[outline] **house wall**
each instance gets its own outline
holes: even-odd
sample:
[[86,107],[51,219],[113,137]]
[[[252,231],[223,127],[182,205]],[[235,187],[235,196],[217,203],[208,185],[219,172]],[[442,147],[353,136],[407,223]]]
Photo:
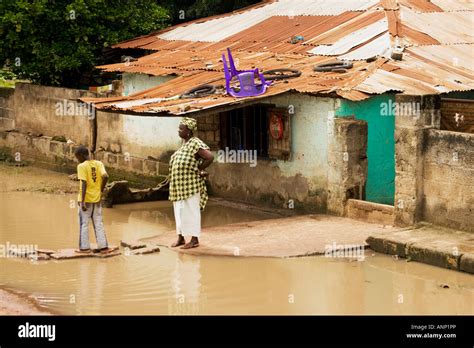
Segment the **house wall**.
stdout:
[[172,75],[164,76],[151,76],[144,74],[126,73],[122,73],[123,89],[123,95],[126,96],[143,91],[150,88],[155,87],[172,79],[176,77]]
[[97,112],[97,147],[115,153],[127,153],[132,156],[145,158],[152,157],[167,162],[171,153],[175,151],[180,145],[181,141],[178,135],[178,128],[181,117],[156,117],[136,116],[114,113]]
[[395,156],[396,164],[396,174],[395,183],[396,187],[394,212],[395,216],[395,224],[403,226],[409,226],[415,224],[423,219],[422,211],[423,201],[423,160],[425,149],[426,151],[424,140],[427,131],[431,129],[439,129],[440,111],[440,100],[439,96],[428,95],[424,96],[417,96],[398,94],[396,97],[396,103],[413,103],[419,106],[420,111],[418,115],[397,113],[396,118],[396,129],[395,133],[396,147],[396,152]]
[[385,94],[357,102],[341,99],[341,105],[336,111],[336,115],[341,117],[354,115],[358,119],[368,122],[368,145],[367,149],[368,165],[368,176],[366,185],[365,198],[368,201],[390,205],[394,205],[395,183],[395,143],[394,139],[395,123],[395,115],[386,115],[385,111],[395,100],[394,95],[389,94]]
[[294,206],[294,209],[325,211],[327,203],[328,171],[328,115],[334,115],[336,100],[331,98],[321,98],[297,94],[288,94],[265,99],[265,103],[273,104],[277,107],[292,108],[295,114],[291,115],[292,123],[292,150],[291,159],[287,161],[263,159],[259,159],[256,166],[252,167],[247,163],[215,163],[209,168],[210,176],[210,187],[213,193],[242,201],[255,202],[261,202],[280,207]]
[[[168,162],[170,155],[180,146],[181,141],[177,134],[177,132],[181,117],[150,117],[113,113],[97,112],[97,126],[98,130],[97,139],[97,147],[113,153],[120,153],[136,157],[145,158],[152,157],[164,162]],[[137,74],[123,73],[123,94],[128,95],[142,91],[159,85],[168,81],[175,76],[150,76],[143,74]]]
[[462,133],[431,129],[426,132],[424,141],[423,172],[423,201],[422,216],[423,220],[450,227],[474,231],[474,134]]
[[367,151],[367,122],[349,117],[339,117],[332,120],[334,130],[329,138],[329,142],[328,161],[329,165],[328,172],[328,200],[327,207],[329,212],[336,215],[343,216],[348,213],[347,204],[348,199],[364,199],[364,189],[367,179],[367,159],[366,155]]

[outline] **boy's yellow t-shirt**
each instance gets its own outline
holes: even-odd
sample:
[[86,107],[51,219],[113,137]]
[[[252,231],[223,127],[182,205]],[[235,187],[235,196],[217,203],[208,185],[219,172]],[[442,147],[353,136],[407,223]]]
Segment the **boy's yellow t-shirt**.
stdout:
[[[108,175],[103,164],[101,161],[93,160],[87,160],[82,163],[78,164],[77,169],[77,173],[78,179],[86,181],[87,186],[86,191],[85,199],[84,203],[98,203],[101,199],[101,195],[102,175]],[[82,186],[80,181],[79,189],[78,202],[81,202],[82,198]]]

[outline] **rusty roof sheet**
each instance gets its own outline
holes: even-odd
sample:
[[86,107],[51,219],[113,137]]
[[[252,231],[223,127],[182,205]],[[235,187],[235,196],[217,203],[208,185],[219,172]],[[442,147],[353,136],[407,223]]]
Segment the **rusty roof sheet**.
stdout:
[[[311,69],[315,64],[328,61],[327,57],[314,56],[305,58],[294,56],[293,66],[304,72],[300,78],[276,82],[268,89],[267,93],[259,97],[241,98],[233,98],[223,94],[224,79],[222,70],[195,70],[154,88],[126,97],[98,100],[97,108],[103,110],[165,115],[179,115],[247,102],[292,91],[317,95],[338,95],[349,100],[364,100],[371,94],[379,94],[392,91],[418,95],[443,93],[453,91],[474,90],[474,70],[468,53],[474,45],[461,45],[443,46],[435,45],[407,49],[403,61],[391,61],[381,58],[369,63],[363,61],[355,62],[354,68],[343,74],[330,72],[320,73],[315,72]],[[219,94],[199,99],[175,99],[190,87],[208,83],[219,86]],[[272,67],[279,62],[279,56],[261,56],[262,66]],[[240,52],[235,56],[240,62],[242,69],[250,68],[252,61],[239,56]],[[453,62],[452,57],[460,57]],[[432,73],[426,74],[429,69]]]
[[439,12],[462,11],[474,11],[474,2],[470,0],[381,0],[381,5],[387,10],[394,10],[398,9],[400,5],[411,9],[417,12]]
[[443,9],[435,4],[430,0],[397,0],[398,4],[411,9],[418,12],[443,12]]
[[[228,104],[235,104],[250,101],[258,97],[240,98],[234,98],[223,94],[225,82],[223,71],[220,67],[220,71],[206,70],[195,70],[156,87],[135,94],[127,97],[97,99],[93,98],[86,98],[81,100],[88,102],[93,101],[99,110],[120,111],[134,113],[156,113],[164,115],[179,115],[186,113],[210,109]],[[360,100],[370,97],[363,92],[355,89],[358,84],[384,63],[387,59],[379,59],[371,63],[363,62],[356,62],[353,68],[344,73],[328,72],[321,73],[313,71],[313,65],[331,60],[332,58],[313,56],[306,59],[300,57],[294,60],[292,66],[302,71],[302,78],[290,79],[286,81],[275,81],[269,88],[266,93],[258,98],[263,98],[291,91],[313,94],[330,94],[339,95],[354,100]],[[177,97],[189,89],[200,84],[212,84],[218,86],[219,93],[208,97],[193,99],[177,99]],[[277,56],[271,56],[261,57],[263,66],[273,67],[278,64],[282,64]],[[241,69],[248,69],[250,61],[244,58],[240,59],[238,52],[235,58],[240,60]]]
[[470,45],[434,46],[415,47],[406,50],[403,61],[391,62],[383,66],[360,84],[357,88],[363,92],[371,94],[392,91],[397,91],[409,94],[415,94],[419,95],[428,94],[436,94],[454,91],[465,91],[474,89],[474,69],[472,59],[471,60],[474,46]]
[[432,4],[439,7],[444,11],[473,11],[474,9],[474,2],[471,0],[430,0]]
[[297,1],[291,0],[279,0],[254,9],[207,20],[179,26],[162,34],[158,35],[158,38],[166,40],[182,40],[193,41],[214,42],[221,41],[227,38],[251,27],[273,16],[286,16],[291,17],[305,15],[319,16],[332,15],[338,15],[347,11],[359,11],[368,9],[378,3],[378,0],[301,0]]
[[[261,98],[292,91],[320,95],[338,95],[349,100],[363,100],[371,95],[392,91],[411,94],[431,94],[474,89],[473,47],[474,25],[472,13],[474,0],[303,0],[298,2],[287,0],[270,0],[233,13],[197,20],[119,44],[118,48],[139,48],[157,51],[132,62],[100,66],[102,70],[155,75],[176,75],[176,78],[164,84],[132,96],[102,100],[97,105],[99,109],[163,115],[177,115],[250,101],[256,97],[238,99],[223,95],[224,77],[221,56],[227,48],[231,48],[239,69],[261,69],[293,68],[303,71],[299,78],[275,82]],[[193,100],[176,99],[176,96],[193,87],[209,83],[220,86],[220,94]],[[355,65],[345,73],[317,73],[312,70],[315,65],[336,59],[351,60]],[[390,60],[391,50],[396,44],[405,48],[402,61]],[[304,39],[294,45],[290,39],[298,34]]]
[[432,65],[440,67],[448,71],[451,71],[466,75],[466,77],[472,78],[474,71],[474,44],[460,44],[456,45],[446,45],[448,46],[434,45],[409,48],[410,55],[415,56],[419,59]]
[[[335,16],[291,16],[273,16],[258,24],[248,29],[242,31],[224,40],[226,42],[245,42],[250,44],[256,42],[263,43],[286,42],[290,41],[290,38],[297,35],[301,35],[305,38],[314,38],[346,23],[350,20],[359,16],[361,13],[348,11]],[[305,40],[304,44],[308,44],[309,40]]]
[[366,44],[359,47],[346,54],[337,57],[342,60],[350,60],[348,61],[357,60],[364,60],[376,56],[390,58],[391,43],[390,36],[388,32],[386,32],[374,39],[369,40]]
[[404,7],[402,7],[400,11],[402,23],[406,26],[428,35],[442,44],[469,43],[474,43],[474,16],[472,11],[440,12],[419,13]]
[[[289,49],[293,51],[301,46],[280,45],[288,42],[293,35],[300,35],[304,37],[304,45],[327,45],[351,36],[354,31],[366,30],[381,19],[386,18],[390,35],[402,34],[410,37],[406,44],[461,43],[472,43],[474,1],[468,0],[383,0],[378,1],[366,0],[305,0],[296,2],[288,0],[279,0],[255,5],[239,12],[202,19],[168,28],[159,33],[152,34],[118,44],[116,48],[139,48],[155,50],[163,49],[162,46],[174,42],[187,45],[198,42],[217,43],[235,44],[238,49],[260,50]],[[231,19],[237,23],[226,23]],[[452,22],[459,25],[452,26]],[[396,17],[400,17],[397,23]]]
[[308,51],[309,53],[317,55],[328,55],[335,56],[347,53],[353,48],[357,46],[361,45],[367,42],[383,33],[387,31],[388,24],[386,19],[381,19],[381,20],[367,26],[361,29],[355,30],[351,33],[347,35],[335,42],[329,45],[319,45],[315,48]]

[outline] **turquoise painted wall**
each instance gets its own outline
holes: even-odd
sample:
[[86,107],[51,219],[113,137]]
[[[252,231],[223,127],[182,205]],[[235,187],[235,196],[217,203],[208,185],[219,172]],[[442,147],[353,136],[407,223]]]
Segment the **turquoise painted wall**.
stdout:
[[341,105],[336,111],[336,116],[341,117],[354,115],[358,119],[368,122],[368,146],[367,150],[368,164],[368,176],[366,186],[366,200],[373,202],[392,205],[394,204],[395,183],[395,161],[394,157],[395,151],[394,133],[395,129],[395,115],[385,115],[383,107],[387,107],[396,101],[394,94],[384,94],[362,101],[356,102],[345,100],[341,100]]

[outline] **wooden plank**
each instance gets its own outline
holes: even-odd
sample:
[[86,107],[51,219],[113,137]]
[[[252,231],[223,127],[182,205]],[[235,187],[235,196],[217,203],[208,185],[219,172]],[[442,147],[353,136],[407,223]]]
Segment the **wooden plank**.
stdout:
[[144,248],[142,248],[135,250],[134,249],[131,253],[131,255],[142,255],[149,254],[153,253],[160,252],[160,248],[158,246],[154,245],[148,245]]

